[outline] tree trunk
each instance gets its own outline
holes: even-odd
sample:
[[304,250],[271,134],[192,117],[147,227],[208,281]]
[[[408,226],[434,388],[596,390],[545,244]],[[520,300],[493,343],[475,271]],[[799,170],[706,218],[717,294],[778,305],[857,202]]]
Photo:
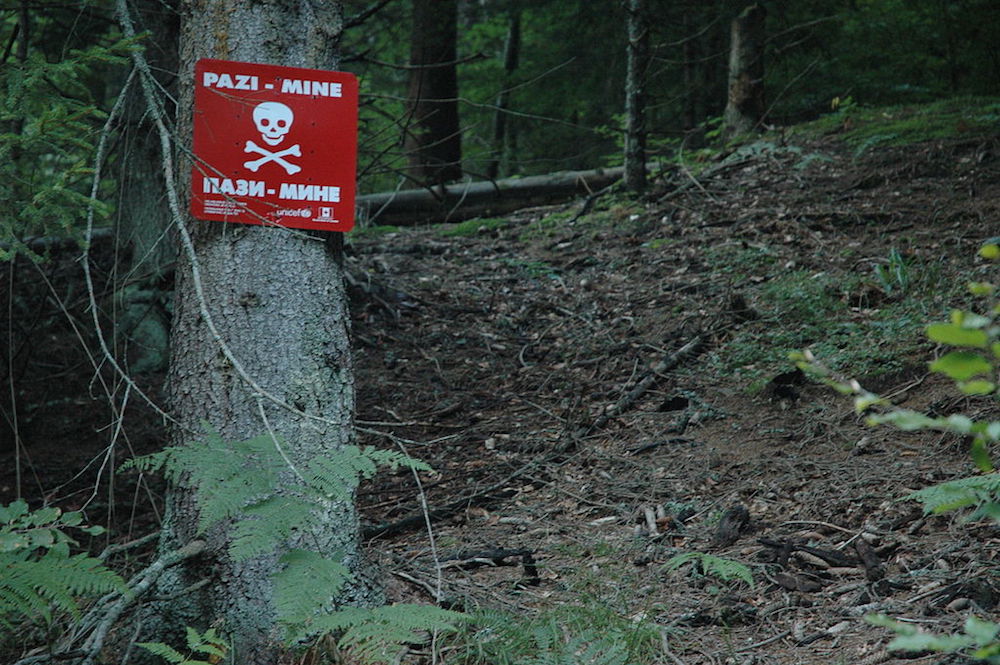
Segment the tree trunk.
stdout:
[[513,75],[519,65],[519,60],[521,41],[521,10],[516,8],[511,10],[508,26],[508,31],[504,47],[504,73],[503,88],[497,96],[495,113],[494,117],[493,148],[494,154],[487,166],[487,176],[493,180],[501,174],[501,167],[507,167],[510,159],[511,147],[509,137],[508,109],[510,105],[510,87]]
[[704,66],[702,62],[702,50],[700,46],[701,35],[696,34],[696,25],[691,19],[693,8],[689,6],[684,8],[682,20],[684,38],[682,48],[684,95],[682,111],[682,119],[684,134],[684,147],[691,149],[702,148],[705,143],[705,132],[703,124],[706,118],[704,106],[704,93],[701,76],[701,70]]
[[754,130],[761,124],[765,112],[764,93],[764,71],[765,25],[766,9],[761,5],[755,4],[746,8],[731,24],[731,36],[728,85],[728,101],[724,115],[725,128],[730,135],[743,134]]
[[[200,277],[186,254],[179,259],[169,378],[171,406],[180,425],[173,433],[174,444],[186,444],[205,422],[227,440],[245,440],[271,431],[282,439],[292,463],[334,451],[352,441],[354,394],[343,272],[339,256],[317,237],[281,229],[188,219]],[[337,50],[343,18],[340,3],[327,0],[276,0],[248,3],[231,0],[184,0],[182,9],[179,137],[189,147],[192,128],[193,68],[200,57],[330,69],[338,64]],[[164,574],[157,595],[166,599],[156,604],[146,632],[153,639],[171,643],[186,624],[202,629],[219,620],[233,641],[230,662],[242,665],[274,665],[280,654],[271,578],[281,551],[237,563],[227,556],[228,534],[221,528],[209,534],[210,554]],[[357,513],[352,500],[327,506],[328,519],[322,532],[303,533],[284,547],[343,554],[347,567],[362,574]],[[194,537],[197,515],[190,489],[173,487],[168,496],[161,547],[169,552]],[[262,390],[253,389],[222,353],[201,310],[207,310],[221,337]],[[373,602],[379,595],[360,579],[330,604]],[[211,583],[196,592],[179,593],[195,582],[208,579]],[[293,491],[298,480],[292,474],[278,491]],[[293,410],[272,402],[263,392],[276,396]]]
[[456,71],[457,11],[457,0],[413,0],[413,20],[410,63],[412,67],[409,78],[409,125],[406,130],[404,145],[409,161],[409,174],[418,184],[427,185],[440,184],[458,179],[462,176],[461,159],[461,136],[459,127],[457,75]]
[[626,87],[626,126],[625,149],[625,184],[628,189],[637,193],[645,190],[646,184],[645,150],[647,133],[645,116],[646,106],[646,81],[649,63],[649,31],[645,5],[645,0],[628,0],[626,7],[628,40]]
[[[160,371],[166,368],[169,327],[168,303],[171,285],[161,283],[176,258],[176,245],[164,180],[160,174],[160,140],[149,114],[141,86],[133,84],[124,108],[118,178],[120,202],[115,219],[116,242],[124,251],[119,254],[127,259],[119,270],[124,283],[119,292],[121,313],[116,326],[125,339],[129,369],[133,372]],[[162,88],[175,98],[178,55],[179,20],[176,0],[143,0],[134,4],[140,29],[157,36],[156,42],[147,42],[145,54]],[[177,113],[170,99],[165,99],[165,114],[173,119]]]
[[455,222],[476,217],[491,217],[516,211],[527,207],[550,204],[589,194],[613,184],[623,177],[623,167],[582,171],[569,171],[537,176],[530,176],[491,181],[460,183],[447,186],[369,194],[358,198],[358,216],[367,225],[379,224],[405,226],[437,222]]

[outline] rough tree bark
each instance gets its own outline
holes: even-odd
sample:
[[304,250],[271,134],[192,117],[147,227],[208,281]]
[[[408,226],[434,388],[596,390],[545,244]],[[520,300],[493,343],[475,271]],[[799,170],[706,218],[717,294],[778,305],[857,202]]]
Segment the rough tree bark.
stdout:
[[458,179],[462,176],[461,157],[461,135],[459,125],[457,75],[456,71],[457,11],[457,0],[412,0],[413,17],[408,98],[409,102],[409,120],[404,142],[409,161],[409,175],[421,185],[440,184]]
[[643,192],[646,187],[646,172],[645,157],[647,131],[645,118],[646,104],[646,82],[650,56],[648,19],[646,15],[645,0],[628,0],[626,4],[628,40],[626,88],[626,115],[625,160],[625,185],[632,192]]
[[[173,444],[185,444],[204,421],[228,440],[244,440],[270,431],[282,438],[292,462],[328,453],[352,441],[354,394],[343,271],[338,253],[318,237],[277,228],[225,224],[187,219],[197,259],[195,265],[184,253],[179,260],[169,377],[171,408],[180,425],[173,434]],[[182,145],[189,146],[192,128],[193,68],[201,57],[329,69],[338,65],[337,47],[343,23],[341,3],[328,0],[271,0],[251,3],[234,0],[182,0],[179,134]],[[153,607],[144,627],[151,639],[169,642],[186,624],[203,629],[217,620],[231,637],[234,648],[229,660],[240,665],[273,665],[281,658],[271,580],[280,552],[236,563],[226,555],[227,531],[221,528],[209,535],[209,554],[170,571],[161,578],[157,596],[165,598]],[[327,553],[342,552],[347,566],[362,576],[332,604],[378,602],[378,593],[365,580],[359,545],[359,524],[353,501],[328,504],[323,531],[299,534],[288,546]],[[197,516],[190,491],[176,486],[169,493],[160,546],[165,552],[182,546],[194,536]],[[203,309],[209,313],[222,339],[263,390],[253,390],[221,351],[205,321]],[[182,592],[201,579],[211,583],[195,592]],[[290,473],[281,492],[293,487],[298,480]],[[289,409],[270,401],[262,392],[278,397]],[[197,295],[196,278],[205,301]],[[188,190],[185,175],[180,190]]]
[[728,100],[724,115],[725,129],[731,135],[746,133],[758,128],[765,114],[764,78],[765,19],[767,10],[759,3],[746,8],[731,24],[731,36],[728,85]]

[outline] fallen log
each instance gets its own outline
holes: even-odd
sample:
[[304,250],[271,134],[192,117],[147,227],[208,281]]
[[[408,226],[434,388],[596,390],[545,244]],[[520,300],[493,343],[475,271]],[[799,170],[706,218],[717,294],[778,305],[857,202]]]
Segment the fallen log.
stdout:
[[551,174],[491,181],[473,182],[365,195],[357,197],[357,217],[360,226],[393,225],[402,226],[438,222],[455,222],[478,217],[498,216],[523,208],[558,203],[577,196],[586,195],[611,185],[622,178],[623,167],[601,169],[559,172]]

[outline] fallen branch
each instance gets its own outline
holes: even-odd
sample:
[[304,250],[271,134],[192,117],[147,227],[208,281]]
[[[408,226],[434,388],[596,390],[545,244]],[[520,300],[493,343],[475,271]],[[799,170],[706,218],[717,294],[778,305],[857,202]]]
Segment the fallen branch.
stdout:
[[365,220],[368,225],[411,225],[423,223],[457,221],[473,218],[501,215],[523,208],[559,202],[583,194],[587,195],[611,185],[622,177],[622,167],[584,171],[574,171],[493,181],[474,182],[366,195],[357,198],[357,218]]
[[656,364],[649,372],[629,393],[624,396],[615,404],[608,408],[588,427],[583,429],[578,433],[578,437],[583,437],[600,428],[632,407],[653,385],[660,375],[675,368],[683,360],[701,350],[704,340],[703,336],[699,335],[688,342],[676,351]]

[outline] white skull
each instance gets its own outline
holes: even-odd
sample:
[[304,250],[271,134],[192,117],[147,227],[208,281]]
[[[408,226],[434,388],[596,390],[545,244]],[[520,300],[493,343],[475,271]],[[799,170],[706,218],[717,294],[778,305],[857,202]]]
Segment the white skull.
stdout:
[[276,102],[262,102],[253,109],[253,119],[257,129],[261,134],[263,141],[269,145],[276,146],[281,143],[291,127],[294,117],[292,110],[284,104]]

